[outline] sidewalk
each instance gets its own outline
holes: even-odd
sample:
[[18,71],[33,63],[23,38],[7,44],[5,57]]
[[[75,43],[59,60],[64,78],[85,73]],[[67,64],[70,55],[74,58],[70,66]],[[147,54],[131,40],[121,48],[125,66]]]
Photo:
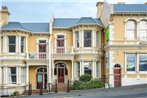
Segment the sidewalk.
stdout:
[[81,90],[71,90],[71,91],[67,93],[68,92],[57,92],[59,93],[50,92],[43,95],[36,95],[26,96],[12,97],[9,98],[39,98],[43,97],[48,98],[60,98],[67,97],[84,96],[89,95],[87,96],[91,95],[95,95],[93,94],[100,95],[107,94],[109,95],[115,93],[113,92],[117,92],[114,94],[126,94],[128,92],[129,94],[129,92],[134,90],[137,94],[136,90],[137,91],[139,91],[143,90],[147,91],[147,84],[143,84],[145,85],[140,85],[130,86],[115,88],[110,88],[106,89],[102,88],[93,89]]

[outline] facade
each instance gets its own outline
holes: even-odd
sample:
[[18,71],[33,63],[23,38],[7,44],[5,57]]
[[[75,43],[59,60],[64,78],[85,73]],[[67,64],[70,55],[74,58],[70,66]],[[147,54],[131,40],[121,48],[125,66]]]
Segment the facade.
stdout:
[[[24,92],[24,90],[28,90],[28,84],[31,83],[32,85],[32,89],[35,90],[40,89],[40,87],[44,89],[53,89],[56,82],[62,87],[61,85],[66,85],[68,80],[70,80],[72,84],[73,80],[78,80],[81,75],[87,74],[91,74],[93,79],[103,79],[108,83],[110,87],[124,86],[129,85],[142,84],[147,83],[147,43],[147,13],[147,4],[142,4],[138,5],[138,4],[131,5],[127,4],[121,4],[111,5],[106,2],[98,2],[97,5],[98,10],[98,14],[97,18],[88,17],[74,18],[58,18],[52,17],[49,22],[45,23],[29,23],[13,22],[9,21],[9,16],[10,14],[7,7],[2,7],[1,14],[1,19],[0,24],[1,28],[0,39],[0,80],[1,94],[11,94],[15,91]],[[130,7],[135,7],[138,9],[130,9]]]
[[[103,9],[104,11],[101,11],[100,16],[105,28],[105,45],[104,47],[105,53],[106,79],[109,84],[110,87],[126,86],[131,85],[143,84],[147,84],[147,4],[126,4],[123,2],[118,3],[120,4],[115,4],[111,5],[106,2],[104,3],[99,3],[99,5],[104,8]],[[111,9],[106,12],[105,11],[107,8]]]

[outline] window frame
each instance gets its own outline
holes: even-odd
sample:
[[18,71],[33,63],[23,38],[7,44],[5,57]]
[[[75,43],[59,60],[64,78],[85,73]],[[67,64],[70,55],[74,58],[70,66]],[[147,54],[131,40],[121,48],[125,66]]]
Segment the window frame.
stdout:
[[[142,54],[144,53],[140,54],[139,53],[138,63],[139,61],[138,65],[139,63],[138,67],[138,71],[141,73],[147,73],[147,70],[143,71],[140,71],[140,56],[142,55],[146,55],[147,58],[147,54]],[[147,66],[147,65],[146,64],[146,66]]]
[[[8,36],[8,51],[9,53],[16,53],[16,46],[17,46],[16,43],[16,36]],[[13,43],[10,43],[10,37],[15,37],[15,43],[11,44]],[[12,51],[10,52],[10,46],[15,46],[15,50],[14,48],[15,51],[13,52]]]
[[[92,38],[93,33],[92,35],[92,30],[84,30],[83,38],[84,48],[91,48],[92,46],[92,40],[93,36]],[[86,40],[85,39],[85,35],[86,33],[90,33],[91,38],[90,36],[90,38],[86,38]],[[86,47],[85,44],[86,42],[84,41],[89,40],[90,40],[90,46],[87,45]]]
[[[141,28],[141,22],[145,22],[147,27],[147,20],[141,20],[139,23],[139,39],[142,41],[147,41],[147,28]],[[145,31],[146,35],[145,39],[144,40],[144,36],[142,40],[141,34],[142,32],[140,31]]]

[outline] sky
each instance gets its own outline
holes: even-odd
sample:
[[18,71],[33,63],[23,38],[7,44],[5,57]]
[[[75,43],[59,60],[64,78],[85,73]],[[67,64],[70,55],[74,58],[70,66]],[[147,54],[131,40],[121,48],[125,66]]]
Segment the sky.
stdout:
[[[28,22],[49,22],[51,17],[53,16],[56,18],[72,18],[89,17],[96,17],[97,11],[96,4],[99,0],[0,0],[1,4],[0,5],[3,6],[7,6],[10,13],[11,13],[10,18],[9,20],[11,21]],[[147,0],[121,0],[122,1],[126,1],[124,2],[133,4],[135,3],[139,4],[143,4],[145,2],[147,2]],[[119,0],[106,0],[107,2],[112,3],[118,3]],[[102,1],[104,0],[101,0]]]

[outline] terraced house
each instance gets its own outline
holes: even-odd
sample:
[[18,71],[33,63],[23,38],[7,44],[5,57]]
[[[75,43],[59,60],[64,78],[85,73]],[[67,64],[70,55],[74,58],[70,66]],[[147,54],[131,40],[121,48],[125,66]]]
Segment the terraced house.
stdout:
[[29,81],[32,85],[32,89],[35,90],[40,89],[41,86],[44,89],[53,89],[56,81],[60,85],[58,89],[61,90],[66,86],[68,79],[72,82],[75,80],[78,80],[81,75],[88,74],[92,75],[93,79],[105,79],[110,87],[114,87],[147,83],[147,41],[147,4],[122,4],[122,2],[118,4],[109,4],[106,2],[98,2],[97,5],[98,12],[97,14],[97,18],[88,17],[74,18],[59,18],[51,17],[50,22],[42,23],[29,23],[13,22],[9,21],[9,16],[10,14],[7,7],[3,6],[1,12],[1,18],[0,23],[1,27],[0,40],[0,84],[1,94],[11,94],[16,90],[22,93],[26,90],[28,90]]

